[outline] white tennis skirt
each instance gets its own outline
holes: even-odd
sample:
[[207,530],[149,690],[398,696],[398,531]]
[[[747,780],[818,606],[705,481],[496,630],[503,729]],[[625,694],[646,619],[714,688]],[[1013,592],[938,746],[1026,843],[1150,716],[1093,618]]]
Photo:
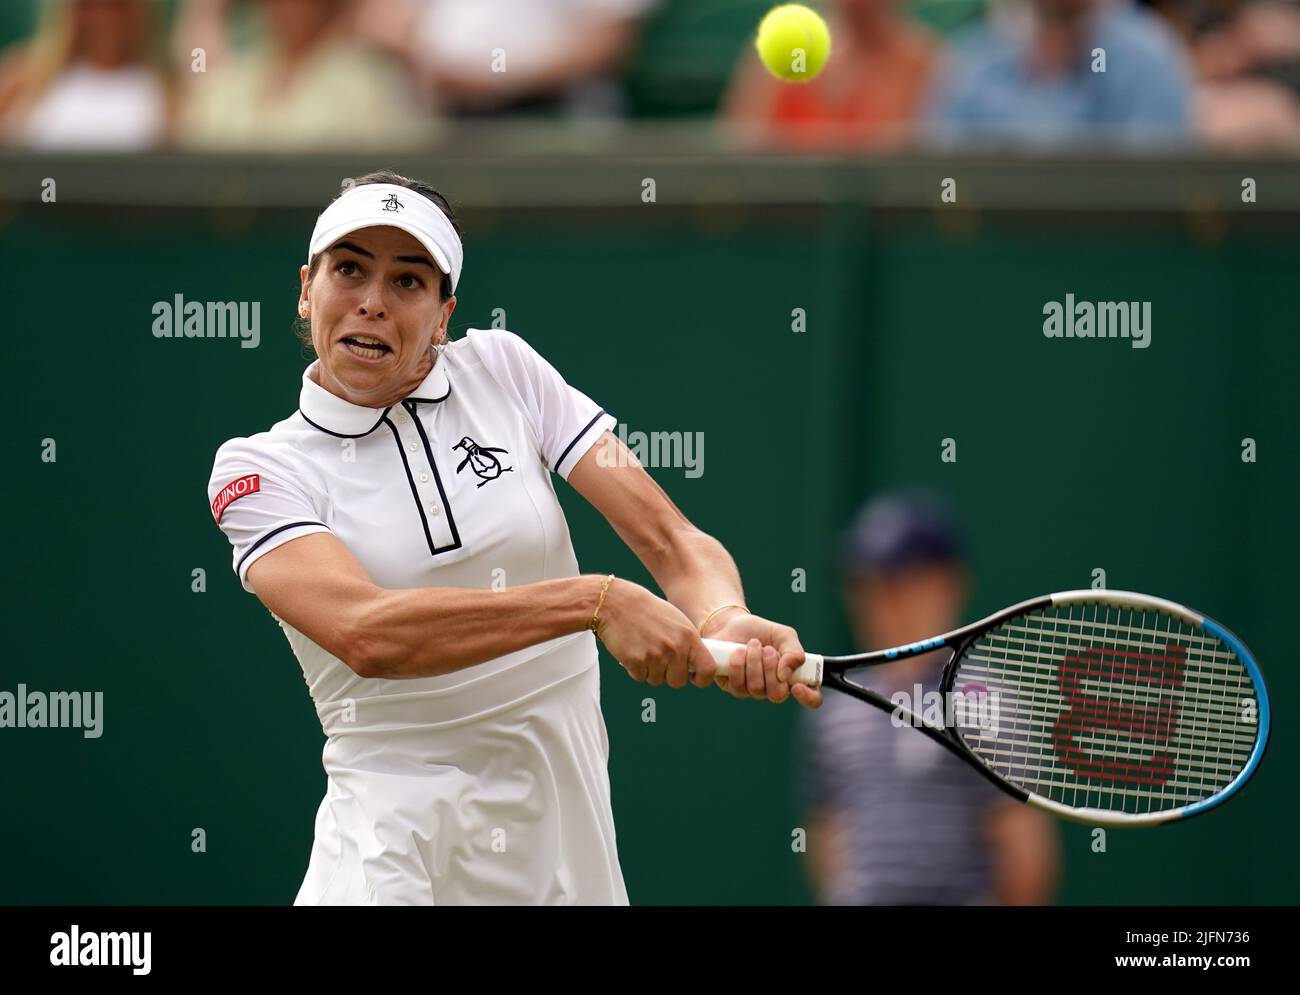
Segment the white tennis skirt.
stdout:
[[421,689],[418,682],[372,682],[387,692],[317,706],[328,739],[323,756],[328,782],[316,819],[314,846],[295,905],[628,904],[617,853],[608,774],[608,740],[599,702],[599,667],[593,639],[583,633],[553,642],[544,653],[501,672],[486,664],[484,673],[452,688]]

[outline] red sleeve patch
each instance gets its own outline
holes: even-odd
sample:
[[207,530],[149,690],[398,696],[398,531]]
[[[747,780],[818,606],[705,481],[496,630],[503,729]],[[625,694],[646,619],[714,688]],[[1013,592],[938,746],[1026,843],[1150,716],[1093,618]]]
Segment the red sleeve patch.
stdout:
[[260,491],[260,474],[250,474],[233,480],[223,487],[212,503],[212,509],[216,522],[220,523],[222,515],[229,504],[241,497]]

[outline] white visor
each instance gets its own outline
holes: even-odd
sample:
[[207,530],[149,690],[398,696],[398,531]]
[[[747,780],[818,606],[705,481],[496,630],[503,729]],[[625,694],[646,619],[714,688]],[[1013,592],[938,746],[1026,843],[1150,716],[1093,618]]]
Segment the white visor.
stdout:
[[392,184],[364,184],[353,187],[328,206],[318,218],[310,240],[308,261],[346,235],[369,226],[391,226],[410,233],[427,249],[443,272],[450,275],[452,291],[456,289],[462,268],[463,248],[459,237],[446,215],[430,200],[415,190]]

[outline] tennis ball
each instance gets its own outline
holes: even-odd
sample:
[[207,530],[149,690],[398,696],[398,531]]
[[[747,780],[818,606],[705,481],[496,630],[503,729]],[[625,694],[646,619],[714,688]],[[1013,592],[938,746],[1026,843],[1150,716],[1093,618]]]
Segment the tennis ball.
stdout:
[[830,32],[824,20],[813,10],[801,4],[784,4],[771,9],[760,22],[756,38],[756,48],[763,63],[772,74],[785,81],[806,82],[815,77],[822,69],[829,58],[831,46]]

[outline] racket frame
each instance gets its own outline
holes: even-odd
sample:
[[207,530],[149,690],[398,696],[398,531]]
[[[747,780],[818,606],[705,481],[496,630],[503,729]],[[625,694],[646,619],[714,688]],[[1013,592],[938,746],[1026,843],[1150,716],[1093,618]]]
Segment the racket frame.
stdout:
[[[1072,590],[1030,599],[932,639],[855,655],[819,657],[822,684],[888,712],[941,745],[977,770],[985,779],[1015,799],[1063,819],[1093,826],[1124,827],[1152,826],[1187,819],[1222,804],[1249,780],[1265,754],[1269,737],[1270,711],[1266,686],[1254,657],[1234,633],[1212,620],[1175,602],[1134,592],[1103,590]],[[1252,681],[1257,701],[1257,731],[1255,745],[1247,762],[1228,785],[1209,798],[1174,809],[1150,813],[1127,813],[1066,805],[1025,790],[997,773],[966,745],[954,727],[947,724],[947,706],[961,659],[975,641],[1007,620],[1027,612],[1081,603],[1100,603],[1122,608],[1163,612],[1203,630],[1227,644],[1239,658]],[[947,648],[950,652],[938,689],[944,708],[945,724],[936,726],[905,706],[891,701],[880,693],[851,682],[844,675],[848,670],[891,663]]]

